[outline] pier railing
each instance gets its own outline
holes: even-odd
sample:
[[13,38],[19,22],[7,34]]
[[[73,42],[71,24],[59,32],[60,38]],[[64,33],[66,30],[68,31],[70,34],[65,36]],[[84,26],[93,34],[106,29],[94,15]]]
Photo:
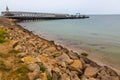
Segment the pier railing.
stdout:
[[30,12],[17,12],[11,11],[7,12],[9,11],[6,11],[2,12],[2,17],[10,18],[13,19],[26,20],[31,20],[44,19],[77,19],[90,18],[88,16],[82,15],[74,15],[64,14],[60,14],[48,13],[44,13]]

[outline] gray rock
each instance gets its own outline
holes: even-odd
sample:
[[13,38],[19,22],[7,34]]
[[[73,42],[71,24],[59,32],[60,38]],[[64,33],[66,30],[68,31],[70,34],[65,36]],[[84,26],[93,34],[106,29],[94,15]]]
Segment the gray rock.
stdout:
[[32,63],[28,65],[28,69],[31,71],[38,71],[39,73],[40,69],[39,65],[35,63]]
[[70,64],[74,61],[73,60],[69,58],[69,56],[65,53],[64,53],[60,56],[55,58],[59,61],[62,61],[68,63],[66,64]]
[[71,51],[67,53],[71,59],[79,59],[79,55],[75,53],[72,51]]
[[72,80],[80,80],[80,79],[76,73],[75,71],[71,71],[70,75],[71,79]]
[[52,71],[52,80],[59,80],[60,75],[56,72],[52,70],[51,73]]
[[27,53],[18,53],[17,56],[24,57],[26,54]]
[[38,71],[34,71],[34,72],[31,73],[31,72],[27,74],[29,79],[30,80],[34,80],[38,78],[39,76],[39,72]]
[[21,45],[17,45],[14,49],[18,51],[22,49],[22,46]]

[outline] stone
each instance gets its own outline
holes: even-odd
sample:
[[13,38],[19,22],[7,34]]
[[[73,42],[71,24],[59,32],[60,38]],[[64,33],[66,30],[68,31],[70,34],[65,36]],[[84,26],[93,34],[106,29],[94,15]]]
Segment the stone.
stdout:
[[90,78],[87,80],[99,80],[95,78],[94,78]]
[[28,69],[31,71],[35,71],[35,70],[39,72],[40,70],[40,69],[39,65],[35,63],[32,63],[28,65]]
[[54,57],[57,57],[63,54],[59,51],[55,51],[49,54],[50,55]]
[[28,64],[37,62],[36,59],[30,56],[26,56],[28,57],[25,57],[21,59],[23,62]]
[[45,43],[42,47],[42,49],[44,49],[48,48],[48,45],[46,44]]
[[59,61],[67,62],[65,63],[70,64],[74,61],[73,60],[69,58],[69,56],[65,53],[64,53],[60,56],[59,56],[55,58]]
[[72,80],[80,80],[80,78],[78,77],[76,72],[75,71],[71,71],[70,75],[71,79]]
[[35,71],[31,73],[30,71],[27,75],[29,80],[34,80],[39,77],[39,72],[38,71]]
[[66,63],[61,61],[60,61],[58,62],[57,63],[57,64],[64,68],[66,68]]
[[56,72],[52,70],[51,73],[52,71],[52,80],[59,80],[60,75]]
[[36,78],[38,79],[34,79],[37,80],[43,80],[40,78]]
[[85,69],[84,75],[87,76],[88,76],[92,77],[96,75],[99,70],[98,68],[94,67],[90,67],[92,66],[88,67]]
[[53,52],[57,50],[56,49],[55,47],[48,47],[50,48],[46,48],[45,51],[49,52]]
[[2,75],[3,75],[1,71],[0,73],[0,80],[2,80]]
[[11,40],[11,44],[14,49],[18,44],[19,41],[15,40]]
[[38,56],[40,60],[40,61],[45,63],[49,62],[49,57],[42,54],[43,55],[40,55]]
[[18,53],[17,56],[23,57],[28,53]]
[[73,51],[69,51],[71,52],[68,52],[69,57],[72,59],[79,59],[79,55],[73,52]]
[[71,80],[69,75],[67,73],[63,73],[61,76],[61,79],[59,80]]
[[71,70],[81,72],[81,70],[83,67],[82,62],[79,60],[74,60],[72,64],[71,63],[70,68]]
[[45,73],[41,73],[41,78],[40,76],[41,80],[47,80],[47,74]]
[[119,76],[111,76],[111,80],[120,80]]
[[18,45],[14,48],[14,49],[18,51],[22,49],[22,46]]
[[86,76],[82,76],[81,79],[82,80],[89,80]]
[[57,50],[61,50],[63,47],[59,45],[57,45]]

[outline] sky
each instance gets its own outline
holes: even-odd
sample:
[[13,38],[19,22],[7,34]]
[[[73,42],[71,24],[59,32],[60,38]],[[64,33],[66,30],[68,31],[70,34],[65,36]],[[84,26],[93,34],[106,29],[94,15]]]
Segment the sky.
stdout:
[[34,12],[41,12],[56,13],[66,13],[73,14],[77,13],[86,14],[120,14],[120,0],[0,0],[0,14],[1,12],[1,11],[5,11],[6,7],[6,5],[9,7],[10,11],[19,11]]

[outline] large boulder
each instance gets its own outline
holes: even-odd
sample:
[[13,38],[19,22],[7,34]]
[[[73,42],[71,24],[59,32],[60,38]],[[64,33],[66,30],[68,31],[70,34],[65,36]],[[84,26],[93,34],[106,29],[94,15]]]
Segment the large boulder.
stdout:
[[72,51],[70,51],[67,53],[71,59],[79,59],[79,55],[76,53]]
[[98,68],[94,67],[90,67],[92,66],[88,67],[85,69],[84,75],[90,77],[92,77],[96,75],[99,70]]
[[45,51],[49,52],[53,52],[57,50],[56,49],[55,47],[48,47],[50,48],[46,48]]
[[72,64],[71,63],[70,68],[71,70],[81,72],[81,71],[83,68],[82,62],[79,60],[74,60]]
[[41,79],[42,80],[49,80],[47,78],[47,74],[45,73],[41,73],[40,77]]
[[61,76],[60,80],[71,80],[70,76],[66,73],[63,73]]
[[61,56],[57,57],[56,58],[57,61],[62,61],[68,63],[66,64],[70,64],[74,61],[71,59],[70,58],[66,53],[63,53]]
[[22,50],[22,46],[21,45],[17,45],[14,49],[17,51],[18,51]]
[[28,69],[31,71],[35,71],[35,70],[39,72],[40,70],[40,69],[39,65],[35,63],[32,63],[28,65]]
[[29,80],[34,80],[38,78],[39,76],[39,72],[35,70],[34,72],[29,72],[27,75]]
[[106,66],[102,67],[101,67],[98,73],[97,78],[101,79],[102,80],[120,80],[120,78],[118,74],[113,70]]
[[59,80],[60,75],[56,72],[52,70],[51,73],[52,71],[52,80]]
[[75,71],[71,71],[70,74],[71,80],[80,80],[80,79]]

